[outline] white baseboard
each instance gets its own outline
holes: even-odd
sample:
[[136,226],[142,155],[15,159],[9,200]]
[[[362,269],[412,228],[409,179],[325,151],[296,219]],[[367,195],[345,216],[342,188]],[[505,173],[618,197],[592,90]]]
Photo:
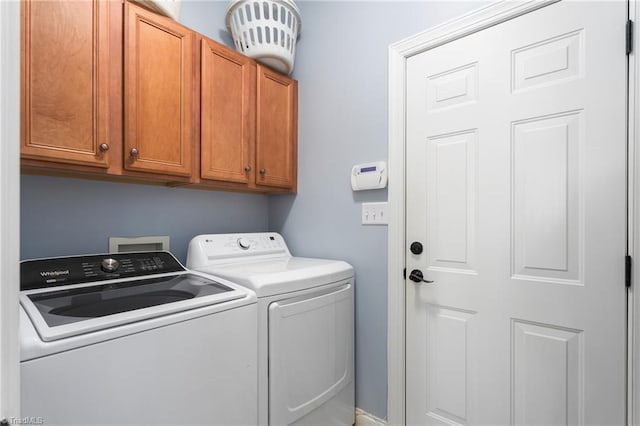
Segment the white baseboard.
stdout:
[[387,422],[372,415],[356,407],[355,413],[356,411],[355,424],[357,426],[387,426]]

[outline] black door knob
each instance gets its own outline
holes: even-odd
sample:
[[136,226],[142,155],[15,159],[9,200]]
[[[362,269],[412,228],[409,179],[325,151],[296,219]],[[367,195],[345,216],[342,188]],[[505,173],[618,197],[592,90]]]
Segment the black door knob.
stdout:
[[409,279],[417,283],[423,283],[421,282],[429,283],[433,283],[433,281],[427,280],[425,280],[423,274],[420,270],[416,269],[415,269],[413,270],[412,270],[409,276]]
[[417,242],[412,242],[410,246],[410,250],[413,254],[417,255],[422,253],[423,251],[423,245],[419,242],[415,241]]

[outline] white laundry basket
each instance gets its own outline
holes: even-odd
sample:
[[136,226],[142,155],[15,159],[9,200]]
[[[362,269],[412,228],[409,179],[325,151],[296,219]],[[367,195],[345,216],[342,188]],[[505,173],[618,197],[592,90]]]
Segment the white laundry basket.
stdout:
[[285,74],[290,74],[293,69],[296,43],[301,27],[301,19],[299,11],[293,0],[232,0],[228,6],[226,16],[226,25],[233,38],[236,50]]

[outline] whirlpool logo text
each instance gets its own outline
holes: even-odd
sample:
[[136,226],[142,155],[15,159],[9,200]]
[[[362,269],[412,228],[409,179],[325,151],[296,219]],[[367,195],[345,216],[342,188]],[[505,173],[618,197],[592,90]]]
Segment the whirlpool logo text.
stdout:
[[69,269],[66,270],[43,271],[39,273],[41,276],[46,278],[49,277],[57,277],[63,275],[69,275],[70,272]]

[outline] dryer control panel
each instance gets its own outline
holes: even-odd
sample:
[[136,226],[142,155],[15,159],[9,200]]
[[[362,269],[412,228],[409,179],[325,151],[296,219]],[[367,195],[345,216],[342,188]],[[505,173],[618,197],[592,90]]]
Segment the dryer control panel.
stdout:
[[235,234],[216,234],[200,235],[192,239],[189,246],[187,264],[188,268],[196,268],[205,265],[210,265],[213,263],[223,263],[231,259],[241,258],[245,259],[249,257],[253,258],[287,256],[290,257],[290,253],[282,236],[277,233],[239,233]]

